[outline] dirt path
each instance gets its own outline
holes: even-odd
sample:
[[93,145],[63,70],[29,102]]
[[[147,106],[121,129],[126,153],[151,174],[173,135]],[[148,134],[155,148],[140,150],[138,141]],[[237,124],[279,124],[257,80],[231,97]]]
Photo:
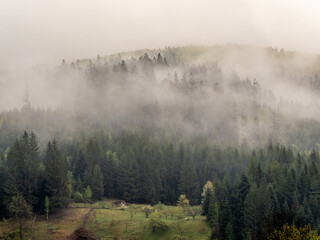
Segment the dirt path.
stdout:
[[79,228],[75,230],[69,238],[71,240],[96,240],[99,238],[95,237],[94,233],[86,229],[86,227],[87,223],[91,216],[93,212],[93,211],[92,207],[88,212],[83,218],[82,224]]
[[82,227],[84,227],[84,229],[89,219],[93,212],[93,210],[91,207],[87,214],[83,217],[83,222]]

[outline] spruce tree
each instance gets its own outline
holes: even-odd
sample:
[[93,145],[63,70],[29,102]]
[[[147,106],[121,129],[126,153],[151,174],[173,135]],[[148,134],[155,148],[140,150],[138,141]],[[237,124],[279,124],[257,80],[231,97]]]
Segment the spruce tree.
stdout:
[[181,194],[185,194],[190,201],[191,205],[195,205],[198,204],[200,196],[200,190],[198,177],[195,168],[193,161],[191,160],[189,156],[184,156],[184,160],[180,174],[179,189],[179,193]]
[[21,193],[27,203],[34,207],[36,206],[39,200],[37,195],[38,193],[38,184],[40,169],[40,162],[38,148],[38,144],[35,136],[32,132],[30,136],[26,131],[23,136],[18,140],[17,139],[15,143],[8,153],[7,166],[7,175],[5,187],[5,190],[8,196],[13,196]]
[[140,161],[140,178],[141,194],[141,198],[142,202],[150,203],[151,204],[155,204],[156,202],[155,191],[155,187],[152,174],[153,173],[153,169],[151,169],[150,159],[151,157],[150,151],[146,148],[144,148],[143,151]]
[[51,142],[49,141],[46,152],[45,157],[45,164],[46,186],[46,190],[47,194],[50,199],[51,213],[63,208],[67,207],[69,200],[68,196],[67,179],[67,170],[66,163],[62,157],[58,148],[56,141]]
[[206,216],[210,215],[209,210],[210,205],[212,204],[214,200],[213,191],[211,188],[207,188],[205,194],[202,204],[202,215]]
[[93,171],[91,178],[91,182],[92,196],[94,200],[101,200],[103,196],[104,190],[103,180],[103,176],[100,169],[99,165],[96,165]]

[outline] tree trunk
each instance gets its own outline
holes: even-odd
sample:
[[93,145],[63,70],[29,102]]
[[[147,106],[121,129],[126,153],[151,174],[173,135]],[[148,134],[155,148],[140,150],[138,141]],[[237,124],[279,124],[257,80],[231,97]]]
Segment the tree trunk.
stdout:
[[48,219],[48,210],[47,212],[47,221]]

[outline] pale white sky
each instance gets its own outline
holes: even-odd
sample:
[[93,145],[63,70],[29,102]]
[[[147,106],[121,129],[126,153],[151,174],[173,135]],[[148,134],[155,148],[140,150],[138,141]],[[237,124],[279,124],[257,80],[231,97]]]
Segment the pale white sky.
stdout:
[[88,57],[144,48],[156,48],[168,45],[236,43],[275,47],[314,53],[320,53],[320,1],[316,0],[0,0],[0,63],[2,67],[20,65],[32,65],[42,63],[59,63],[63,57],[67,60]]

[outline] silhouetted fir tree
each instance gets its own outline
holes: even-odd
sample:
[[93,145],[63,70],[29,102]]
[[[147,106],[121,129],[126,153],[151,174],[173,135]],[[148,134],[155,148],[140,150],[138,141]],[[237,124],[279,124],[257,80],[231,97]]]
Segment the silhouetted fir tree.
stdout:
[[115,152],[107,151],[106,153],[106,157],[102,162],[101,170],[103,174],[104,182],[104,192],[105,196],[115,196],[116,194],[116,184],[119,161],[117,154]]
[[180,167],[178,159],[175,154],[174,147],[172,143],[170,143],[166,148],[164,152],[164,158],[163,158],[165,162],[166,170],[164,178],[164,189],[165,199],[163,202],[170,204],[175,204],[178,198],[178,189],[179,175],[179,171]]
[[140,187],[139,184],[140,175],[137,167],[137,163],[132,159],[127,157],[132,157],[131,153],[130,155],[124,157],[123,161],[120,162],[119,169],[117,177],[118,183],[118,190],[120,198],[121,198],[129,202],[138,202],[139,198]]
[[[4,186],[4,184],[0,184],[0,219],[4,218],[7,214],[7,209],[5,204],[6,194]],[[6,183],[6,175],[5,170],[1,165],[0,168],[0,182],[2,183]]]
[[309,194],[310,190],[310,181],[307,166],[303,166],[298,177],[297,182],[297,189],[300,197],[299,201],[302,202],[304,198],[305,197]]
[[258,232],[259,224],[259,217],[260,213],[259,204],[259,192],[257,187],[255,183],[254,182],[251,186],[250,190],[246,197],[245,201],[244,216],[245,229],[247,230],[242,233],[250,232],[251,234],[252,239],[256,239],[256,237]]
[[94,169],[91,176],[91,184],[90,186],[92,190],[92,198],[95,200],[101,200],[103,196],[104,192],[103,177],[102,172],[101,174],[101,170],[98,164],[94,167]]
[[286,180],[284,192],[286,196],[285,197],[288,202],[290,207],[292,207],[293,201],[293,197],[296,190],[296,178],[297,178],[295,169],[294,168],[290,168],[286,178]]
[[38,143],[36,139],[36,137],[32,131],[31,133],[28,140],[27,134],[25,140],[25,136],[23,137],[24,141],[23,142],[27,145],[24,145],[25,151],[26,151],[25,156],[26,165],[25,172],[26,180],[25,178],[27,192],[26,201],[33,206],[36,204],[38,200],[36,195],[38,190],[38,181],[40,170],[40,158],[39,154]]
[[221,239],[225,239],[226,237],[225,233],[226,233],[225,229],[228,223],[233,221],[232,211],[230,203],[230,197],[231,199],[230,190],[230,180],[228,175],[226,176],[225,176],[222,183],[218,189],[217,188],[218,192],[219,212],[219,225],[220,235],[219,235]]
[[311,162],[317,162],[318,164],[319,160],[319,153],[315,151],[314,147],[313,150],[312,150],[309,158]]
[[78,192],[82,193],[84,190],[83,184],[81,179],[80,176],[78,176],[75,183],[74,187],[74,191],[77,192]]
[[63,208],[67,207],[69,200],[68,196],[67,181],[67,172],[66,161],[62,157],[57,145],[56,141],[51,142],[49,141],[46,152],[45,157],[45,166],[46,186],[46,190],[47,194],[50,199],[50,203],[51,213]]
[[320,186],[318,174],[316,175],[310,176],[310,184],[309,201],[311,210],[314,217],[314,219],[318,219],[320,216],[320,208],[319,210],[320,204]]
[[198,204],[200,196],[200,189],[198,177],[195,168],[193,161],[191,160],[189,156],[184,156],[184,161],[181,168],[179,184],[179,193],[182,194],[186,194],[187,199],[189,199],[191,205],[195,205]]
[[240,182],[236,185],[235,193],[232,199],[231,198],[232,203],[231,207],[233,208],[234,216],[234,222],[233,227],[238,230],[235,233],[235,235],[236,239],[240,239],[242,237],[241,234],[245,228],[244,223],[244,214],[245,200],[248,193],[249,193],[250,187],[249,181],[247,177],[243,172],[240,178]]
[[86,169],[84,174],[83,185],[86,186],[91,186],[92,184],[92,171],[90,171],[87,169]]
[[214,195],[213,197],[214,193],[213,190],[211,188],[207,188],[202,204],[202,215],[207,216],[207,218],[210,214],[211,215],[213,214],[209,212],[209,208],[212,203],[213,205],[214,199]]
[[276,211],[280,211],[276,196],[275,195],[272,184],[270,182],[267,186],[263,196],[263,207],[265,211],[264,216],[264,223],[265,233],[268,235],[273,231],[274,227],[273,223],[274,219],[273,219],[275,210]]
[[235,238],[234,233],[233,226],[231,222],[228,222],[228,223],[225,229],[225,239],[228,240],[234,240]]
[[95,139],[90,139],[86,146],[85,151],[85,157],[87,169],[90,172],[92,172],[94,168],[97,164],[100,165],[101,157],[101,149],[97,140]]
[[305,216],[303,216],[305,220],[305,222],[309,223],[313,223],[314,222],[314,218],[311,210],[310,204],[306,196],[303,200],[302,204],[304,212],[303,211],[304,215]]
[[155,191],[155,195],[154,202],[156,203],[160,201],[161,199],[161,194],[163,190],[162,183],[161,184],[160,174],[158,169],[154,169],[153,172],[153,179]]
[[248,175],[251,181],[255,182],[257,185],[258,186],[259,186],[262,180],[263,176],[262,169],[261,171],[261,166],[260,162],[257,162],[257,157],[255,152],[253,152],[250,161],[248,171]]
[[7,173],[6,182],[3,186],[5,191],[8,196],[9,200],[12,196],[22,193],[23,173],[24,163],[22,154],[19,141],[17,139],[14,144],[9,151],[6,163]]
[[79,176],[81,179],[82,181],[84,178],[86,168],[87,170],[87,165],[86,160],[84,155],[83,150],[80,150],[75,157],[74,172],[74,176],[77,177]]
[[5,190],[9,196],[17,195],[21,193],[26,200],[29,205],[35,207],[39,200],[37,196],[38,191],[38,181],[40,169],[40,162],[38,148],[38,144],[34,134],[32,132],[30,136],[26,131],[20,139],[16,141],[14,145],[10,150],[8,155],[7,166],[7,179],[5,187]]
[[144,148],[140,157],[140,181],[141,193],[140,191],[141,196],[140,197],[142,202],[144,202],[154,204],[156,199],[155,194],[156,194],[155,189],[152,173],[154,172],[151,168],[150,161],[151,154],[150,156],[150,151],[146,148]]

